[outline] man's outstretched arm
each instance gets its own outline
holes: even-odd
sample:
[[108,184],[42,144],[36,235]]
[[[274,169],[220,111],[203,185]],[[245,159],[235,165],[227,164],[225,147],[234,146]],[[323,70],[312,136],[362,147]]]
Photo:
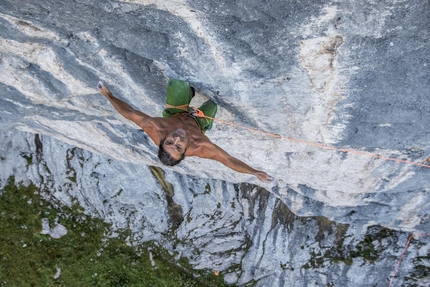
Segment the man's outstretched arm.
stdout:
[[198,155],[199,157],[212,159],[218,161],[222,163],[228,167],[238,172],[247,174],[251,174],[257,176],[261,181],[266,182],[270,182],[274,180],[274,178],[266,173],[262,171],[256,170],[240,160],[232,156],[218,146],[212,143],[210,143],[202,149],[202,153]]
[[121,115],[139,125],[144,130],[149,124],[151,117],[141,112],[134,109],[128,104],[121,100],[115,97],[104,84],[104,83],[100,81],[97,86],[99,92],[108,99],[113,106]]

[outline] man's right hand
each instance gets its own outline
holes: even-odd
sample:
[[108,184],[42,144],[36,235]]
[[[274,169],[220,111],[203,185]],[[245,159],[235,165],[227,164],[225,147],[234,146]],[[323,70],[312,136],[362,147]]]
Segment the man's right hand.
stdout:
[[99,92],[100,93],[106,97],[108,97],[109,93],[109,89],[106,87],[102,81],[99,81],[97,85],[97,88]]

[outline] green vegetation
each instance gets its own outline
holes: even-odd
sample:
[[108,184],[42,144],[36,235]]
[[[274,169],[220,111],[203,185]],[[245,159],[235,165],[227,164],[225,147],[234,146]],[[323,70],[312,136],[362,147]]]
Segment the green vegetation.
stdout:
[[77,176],[76,171],[72,168],[66,171],[67,178],[72,182],[75,183],[77,183]]
[[[6,187],[0,191],[0,286],[183,286],[224,286],[222,276],[216,276],[210,271],[193,271],[185,258],[180,258],[180,264],[173,261],[173,255],[151,243],[136,248],[128,246],[124,238],[129,234],[123,234],[116,238],[109,238],[105,235],[110,233],[110,226],[99,219],[89,217],[82,214],[82,208],[78,206],[71,208],[64,207],[58,208],[43,199],[38,189],[33,185],[26,187],[15,184],[14,179],[10,178]],[[42,226],[42,218],[48,218],[52,225],[56,220],[67,228],[68,234],[59,239],[54,239],[47,235],[41,234]],[[152,254],[152,265],[150,258]],[[61,270],[60,274],[56,273]]]
[[357,257],[361,257],[365,260],[368,261],[373,264],[378,258],[379,256],[380,251],[376,250],[373,242],[374,238],[370,235],[366,235],[363,241],[360,241],[355,250],[350,253],[353,258]]
[[414,282],[419,282],[423,280],[421,279],[429,278],[430,276],[430,267],[425,265],[426,263],[430,261],[430,253],[428,253],[427,256],[419,256],[413,259],[414,269],[412,273],[408,276],[405,278]]
[[325,267],[324,264],[324,257],[321,256],[321,253],[316,254],[313,252],[311,252],[311,259],[305,264],[303,266],[304,269],[314,268],[318,268]]
[[211,187],[209,183],[207,183],[205,187],[204,195],[205,194],[210,194],[211,192]]
[[[361,258],[373,265],[378,258],[383,250],[381,242],[384,238],[392,237],[394,232],[386,228],[376,226],[371,228],[365,236],[363,240],[359,242],[356,246],[344,246],[344,237],[347,230],[348,226],[343,224],[336,225],[336,239],[337,245],[333,247],[322,250],[317,254],[315,252],[311,252],[311,258],[307,263],[303,265],[304,269],[324,267],[324,263],[332,262],[336,264],[342,262],[347,265],[350,266],[355,258]],[[378,242],[378,248],[375,247],[375,242]]]
[[71,165],[70,161],[74,158],[76,149],[77,148],[67,149],[67,155],[66,157],[68,170],[66,172],[67,177],[71,182],[76,183],[77,183],[77,174],[75,170]]
[[31,154],[29,155],[28,155],[24,153],[19,154],[21,155],[21,157],[25,158],[27,162],[27,166],[31,165],[33,162],[33,158]]

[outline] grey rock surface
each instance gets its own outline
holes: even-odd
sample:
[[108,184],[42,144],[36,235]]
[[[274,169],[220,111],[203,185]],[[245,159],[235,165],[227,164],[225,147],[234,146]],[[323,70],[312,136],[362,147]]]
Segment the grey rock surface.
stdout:
[[[68,145],[49,136],[21,132],[13,129],[0,134],[3,139],[0,145],[1,164],[0,175],[0,189],[6,184],[9,176],[13,175],[16,181],[26,184],[35,183],[43,190],[42,195],[51,202],[71,207],[77,204],[82,206],[86,215],[98,217],[112,224],[112,238],[125,231],[131,231],[130,244],[137,245],[146,242],[152,242],[165,249],[177,258],[186,257],[194,268],[221,271],[227,283],[237,286],[246,286],[254,283],[258,286],[367,286],[387,286],[410,234],[385,228],[374,222],[363,225],[354,223],[348,224],[338,223],[321,216],[296,216],[279,197],[261,187],[247,183],[237,184],[215,179],[205,179],[186,175],[170,170],[164,171],[157,167],[112,160],[91,152]],[[430,237],[421,235],[416,232],[405,253],[393,286],[427,286],[430,282],[427,269],[430,250]],[[48,220],[43,220],[41,233],[53,236],[55,228],[50,228]]]
[[41,230],[40,234],[48,234],[52,237],[50,238],[58,239],[66,235],[67,235],[68,230],[67,229],[64,225],[60,224],[57,222],[53,228],[50,227],[50,223],[48,218],[42,218],[42,232]]
[[[227,282],[242,285],[254,282],[261,286],[317,286],[386,286],[409,234],[416,235],[403,260],[396,281],[397,286],[429,286],[428,269],[416,269],[429,263],[428,237],[417,235],[430,233],[430,168],[366,156],[373,155],[423,163],[430,158],[430,12],[429,1],[230,1],[65,1],[19,1],[3,0],[0,4],[0,78],[1,184],[12,174],[22,181],[31,180],[52,191],[52,199],[68,205],[78,203],[85,207],[86,213],[110,221],[116,230],[132,229],[134,242],[153,241],[188,258],[197,269],[207,268],[224,272]],[[119,115],[95,87],[99,79],[104,80],[115,95],[149,115],[160,116],[165,104],[165,92],[168,78],[177,78],[191,82],[200,95],[200,100],[210,98],[219,104],[218,119],[281,135],[281,140],[217,122],[208,134],[212,141],[235,156],[275,177],[274,184],[262,184],[254,177],[233,172],[217,162],[189,157],[177,167],[167,168],[160,165],[156,156],[157,148],[145,133]],[[290,138],[362,152],[366,155],[324,148],[285,139]],[[175,247],[166,233],[177,226],[172,236],[181,242]],[[360,248],[376,254],[359,253]]]
[[55,239],[58,239],[66,235],[67,235],[67,228],[64,226],[60,224],[58,224],[53,228],[52,228],[50,232],[50,236]]

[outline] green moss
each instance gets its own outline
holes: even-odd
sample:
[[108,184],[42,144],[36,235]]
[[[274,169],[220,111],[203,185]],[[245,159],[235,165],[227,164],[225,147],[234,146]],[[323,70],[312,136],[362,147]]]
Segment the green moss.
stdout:
[[373,242],[374,238],[370,235],[366,235],[363,241],[359,242],[359,244],[357,245],[355,250],[351,251],[351,257],[355,258],[356,257],[362,257],[363,259],[368,261],[373,264],[379,257],[379,251],[375,249]]
[[[311,252],[311,257],[309,261],[301,267],[305,269],[312,268],[319,268],[324,267],[325,262],[329,261],[336,264],[343,263],[350,266],[355,258],[362,258],[363,260],[373,264],[379,259],[380,254],[383,250],[382,247],[376,248],[374,242],[376,241],[380,243],[376,246],[382,246],[381,241],[385,238],[392,237],[395,231],[378,226],[374,226],[369,228],[367,233],[362,241],[361,241],[355,246],[344,246],[344,239],[348,226],[349,225],[340,224],[336,226],[335,247],[321,249],[322,251],[317,254],[315,252]],[[319,222],[320,230],[327,230],[330,232],[330,225],[328,221]]]
[[381,241],[385,238],[391,237],[394,235],[394,231],[389,229],[376,226],[370,228],[362,241],[359,242],[356,246],[352,247],[344,246],[343,243],[343,237],[340,236],[340,234],[345,234],[347,226],[341,226],[337,231],[336,236],[337,246],[326,251],[325,256],[333,262],[336,263],[342,262],[347,265],[352,265],[354,258],[361,258],[369,263],[374,264],[379,258],[380,254],[383,250],[382,251],[382,247],[376,248],[374,244],[375,241],[379,242],[378,246],[382,246]]
[[234,211],[235,207],[235,201],[232,201],[231,204],[231,209],[233,209]]
[[67,177],[71,182],[76,183],[77,183],[77,174],[74,168],[72,167],[71,162],[75,155],[75,152],[77,148],[75,147],[76,148],[68,149],[67,152],[66,158],[68,170],[66,171]]
[[[8,286],[168,286],[223,286],[222,276],[215,276],[209,271],[194,271],[186,259],[181,259],[179,265],[163,248],[152,248],[154,267],[150,264],[150,251],[143,245],[137,248],[128,246],[124,238],[130,234],[126,232],[116,238],[109,238],[105,235],[110,234],[110,226],[99,219],[83,216],[81,207],[63,208],[59,209],[43,199],[38,189],[33,185],[27,187],[15,185],[14,179],[10,178],[6,187],[1,191],[0,200],[0,261],[0,276],[3,285]],[[67,228],[68,234],[59,239],[54,239],[47,235],[40,234],[42,218],[48,218],[52,224],[56,220]],[[58,279],[54,278],[58,268],[62,270]],[[201,276],[195,279],[195,275]]]
[[204,195],[205,194],[210,194],[211,192],[211,187],[209,183],[207,183],[205,187]]
[[422,264],[430,260],[430,254],[429,252],[427,256],[419,256],[413,259],[414,268],[410,275],[405,279],[411,280],[415,282],[417,282],[421,280],[430,276],[430,267]]
[[303,265],[302,268],[306,269],[310,269],[311,267],[309,263],[307,263]]
[[66,171],[67,177],[71,182],[76,183],[77,183],[77,176],[76,172],[74,168],[70,168],[70,169]]
[[418,265],[414,268],[421,271],[427,271],[427,273],[430,269],[429,267],[422,265]]
[[30,155],[24,153],[20,153],[20,156],[26,159],[27,163],[27,166],[31,165],[33,162],[33,158],[32,154],[28,154]]
[[335,257],[330,258],[331,262],[335,263],[339,263],[341,262],[348,266],[351,266],[353,262],[353,261],[352,257],[348,256],[342,256],[344,257],[339,256],[335,256]]

